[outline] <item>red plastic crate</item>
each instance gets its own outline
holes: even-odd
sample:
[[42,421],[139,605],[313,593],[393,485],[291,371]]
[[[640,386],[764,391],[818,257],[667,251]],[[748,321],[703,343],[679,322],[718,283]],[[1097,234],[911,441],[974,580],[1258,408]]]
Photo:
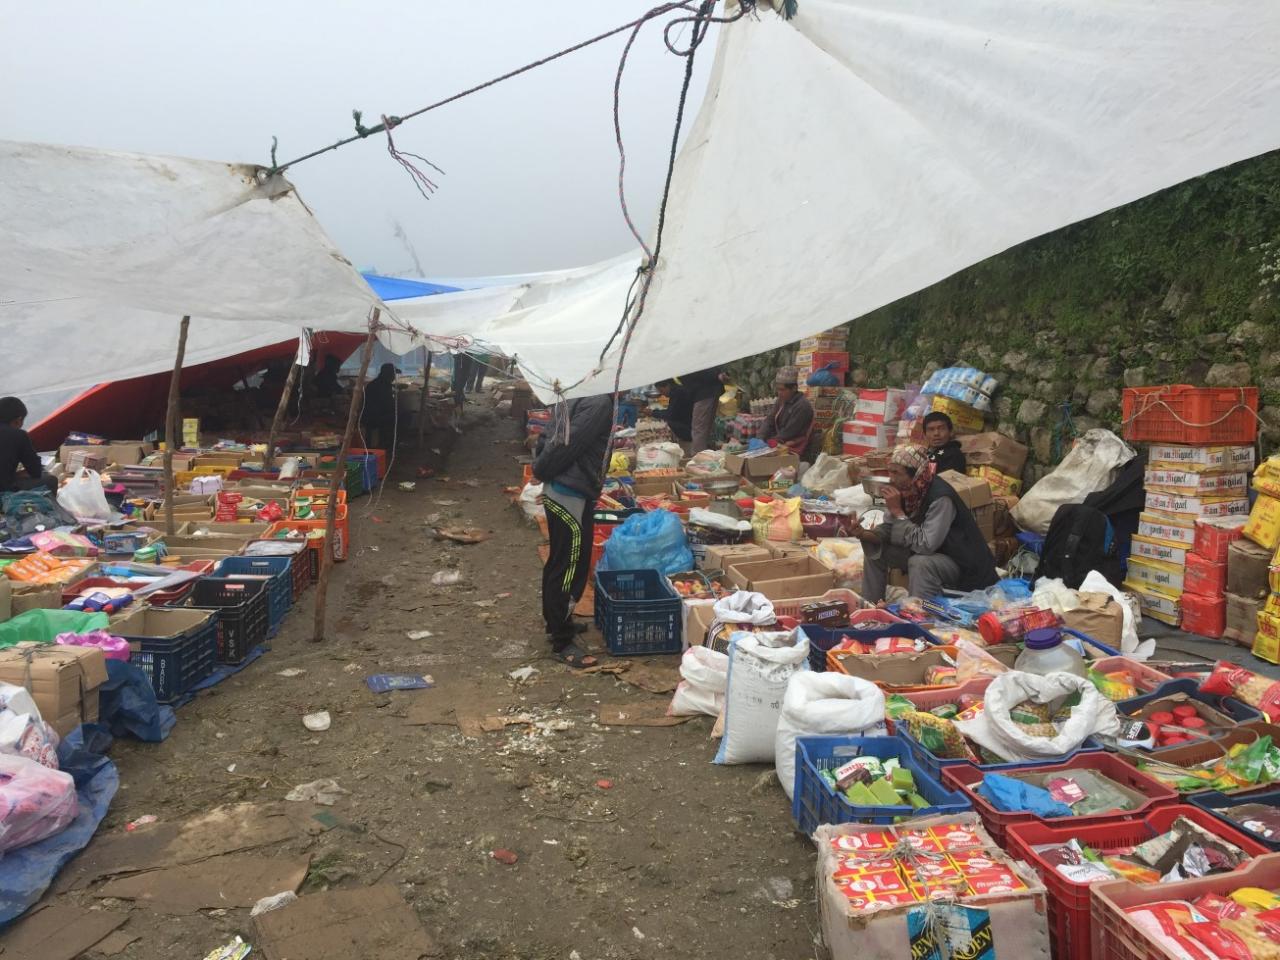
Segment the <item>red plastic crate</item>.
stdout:
[[[1084,769],[1094,771],[1145,796],[1146,801],[1133,810],[1109,812],[1085,816],[1072,816],[1069,821],[1075,828],[1098,823],[1124,821],[1143,817],[1156,807],[1174,804],[1179,800],[1177,792],[1142,773],[1113,754],[1094,752],[1081,754],[1062,764],[1035,767],[1024,772],[1040,775]],[[1018,823],[1053,823],[1026,811],[1007,812],[998,810],[978,791],[986,772],[970,764],[943,768],[943,785],[963,790],[970,799],[988,831],[1001,847],[1005,847],[1007,828]]]
[[[1158,759],[1162,763],[1188,769],[1220,759],[1233,746],[1250,744],[1264,736],[1270,736],[1273,744],[1280,744],[1280,727],[1260,720],[1246,722],[1212,739],[1164,748],[1153,754],[1153,759]],[[1222,790],[1224,794],[1239,795],[1276,789],[1276,782],[1252,785],[1235,790]],[[1137,763],[1125,757],[1124,763]],[[1188,793],[1197,793],[1201,790],[1192,790]]]
[[[1057,960],[1089,960],[1091,954],[1090,919],[1091,884],[1072,882],[1034,851],[1035,846],[1066,842],[1073,839],[1103,853],[1143,843],[1167,831],[1176,819],[1184,817],[1214,835],[1241,848],[1253,858],[1270,853],[1267,847],[1200,808],[1182,804],[1156,808],[1140,820],[1118,821],[1082,826],[1069,825],[1055,826],[1048,822],[1015,824],[1009,827],[1007,852],[1015,859],[1024,860],[1038,872],[1049,893],[1048,916],[1053,956]],[[1150,885],[1145,888],[1154,891],[1158,886]]]
[[1194,387],[1186,385],[1126,388],[1123,393],[1122,411],[1125,440],[1179,444],[1248,444],[1256,441],[1258,429],[1257,416],[1259,393],[1257,387],[1222,388]]
[[1230,544],[1243,536],[1243,523],[1228,526],[1208,520],[1200,519],[1195,522],[1195,531],[1193,543],[1193,553],[1207,560],[1220,563],[1226,563]]
[[1212,597],[1189,593],[1184,593],[1180,599],[1181,619],[1181,629],[1187,632],[1214,639],[1221,638],[1225,629],[1226,597],[1222,595]]
[[1257,887],[1270,890],[1280,888],[1280,852],[1257,857],[1240,870],[1197,879],[1146,886],[1120,881],[1095,884],[1091,889],[1092,959],[1097,960],[1178,960],[1174,955],[1147,937],[1124,911],[1129,908],[1166,900],[1190,901],[1209,893],[1225,896],[1242,887]]

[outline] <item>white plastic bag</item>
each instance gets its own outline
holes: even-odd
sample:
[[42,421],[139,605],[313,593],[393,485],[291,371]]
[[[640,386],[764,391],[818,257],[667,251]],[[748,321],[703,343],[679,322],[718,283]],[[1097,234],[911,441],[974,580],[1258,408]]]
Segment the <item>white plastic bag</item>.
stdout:
[[0,752],[25,757],[53,769],[58,769],[57,750],[59,739],[52,727],[45,723],[30,693],[22,687],[0,682]]
[[811,554],[822,564],[834,572],[837,586],[857,592],[861,591],[865,558],[861,542],[855,539],[829,538],[818,541],[816,546],[810,548]]
[[884,694],[874,683],[860,678],[837,673],[804,671],[793,674],[786,690],[775,738],[775,761],[777,775],[788,798],[793,798],[795,782],[795,739],[800,736],[831,735],[879,736],[884,734]]
[[196,495],[211,495],[221,492],[224,487],[222,475],[208,475],[192,477],[189,486],[189,492]]
[[679,670],[682,678],[675,691],[667,714],[673,716],[700,715],[719,716],[723,709],[727,684],[728,656],[703,646],[692,646],[683,653]]
[[95,471],[82,467],[61,487],[57,495],[58,503],[77,519],[105,521],[114,519],[116,515],[110,506],[104,493],[99,474]]
[[545,515],[545,509],[541,500],[544,486],[540,483],[532,482],[524,486],[519,497],[519,505],[526,518],[534,519]]
[[1088,431],[1055,469],[1032,487],[1013,509],[1012,518],[1019,528],[1045,535],[1056,512],[1061,505],[1082,503],[1088,494],[1103,490],[1114,481],[1120,468],[1135,456],[1135,451],[1113,433],[1103,428]]
[[813,493],[832,494],[837,490],[847,488],[850,482],[848,464],[825,453],[820,453],[813,465],[802,477],[800,484]]
[[1081,607],[1078,592],[1066,586],[1062,579],[1042,577],[1035,582],[1031,603],[1038,608],[1051,610],[1060,616]]
[[807,669],[808,641],[802,630],[797,629],[790,632],[734,633],[730,643],[723,735],[714,762],[718,764],[771,763],[775,757],[775,740],[785,691],[794,673]]
[[35,842],[62,831],[76,818],[78,807],[73,778],[68,774],[42,765],[24,757],[0,753],[0,854]]
[[[1006,761],[1032,761],[1061,756],[1079,748],[1086,738],[1095,734],[1114,737],[1119,730],[1119,721],[1115,704],[1104,697],[1089,680],[1064,672],[1056,672],[1041,676],[1019,671],[1009,671],[994,678],[984,694],[985,708],[975,719],[954,721],[959,732]],[[1009,716],[1011,708],[1022,702],[1056,705],[1076,691],[1082,697],[1055,737],[1032,737]]]
[[830,494],[838,506],[851,510],[860,516],[873,508],[874,502],[871,496],[867,494],[861,485],[838,488]]
[[640,446],[637,451],[636,472],[642,472],[661,469],[673,469],[679,467],[683,452],[682,448],[677,444],[669,442],[649,444]]

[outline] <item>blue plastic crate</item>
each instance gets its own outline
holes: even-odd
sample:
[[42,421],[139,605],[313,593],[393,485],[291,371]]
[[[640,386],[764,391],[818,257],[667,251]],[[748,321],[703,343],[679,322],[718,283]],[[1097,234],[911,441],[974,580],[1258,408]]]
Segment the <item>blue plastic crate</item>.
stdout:
[[232,556],[219,561],[215,568],[214,576],[232,578],[240,576],[267,577],[268,619],[267,637],[275,637],[293,602],[293,587],[290,557],[264,557]]
[[595,582],[595,621],[605,638],[608,651],[616,656],[680,653],[682,649],[681,600],[664,577],[656,570],[605,571],[597,570]]
[[1183,797],[1181,801],[1202,809],[1253,839],[1274,851],[1280,851],[1280,839],[1268,839],[1223,816],[1219,811],[1225,808],[1247,803],[1256,803],[1280,808],[1280,789],[1267,791],[1249,792],[1229,795],[1215,790],[1206,791]]
[[[814,736],[796,738],[795,780],[792,812],[799,829],[806,835],[812,835],[819,825],[849,823],[892,824],[904,818],[970,812],[973,805],[963,792],[948,790],[918,764],[899,739],[890,737]],[[871,756],[882,760],[898,759],[903,767],[912,773],[918,793],[929,803],[928,807],[917,810],[909,806],[860,806],[850,803],[844,795],[836,792],[822,777],[820,771],[840,766],[856,756]]]
[[1240,723],[1265,720],[1261,712],[1249,705],[1234,698],[1200,692],[1196,681],[1188,678],[1167,680],[1152,692],[1121,701],[1116,704],[1117,709],[1122,715],[1131,716],[1149,703],[1176,694],[1185,694],[1191,699],[1201,702]]
[[940,781],[942,777],[942,770],[948,767],[964,765],[973,766],[982,771],[999,773],[1011,770],[1041,767],[1064,763],[1083,753],[1100,753],[1105,751],[1102,745],[1092,738],[1087,738],[1079,749],[1063,755],[1038,761],[1017,761],[989,764],[973,764],[963,759],[948,759],[940,758],[928,750],[908,733],[904,723],[895,723],[897,737],[901,739],[915,761],[933,777]]
[[872,641],[883,638],[898,637],[912,639],[922,639],[932,645],[941,645],[940,639],[916,623],[904,622],[893,624],[879,624],[872,626],[855,625],[841,628],[828,628],[810,624],[802,624],[801,628],[810,642],[809,657],[810,669],[817,672],[825,672],[827,653],[844,638],[850,637],[863,641]]
[[121,636],[140,648],[130,653],[130,663],[142,670],[152,685],[158,703],[169,703],[179,698],[193,686],[211,674],[217,662],[218,642],[218,614],[214,611],[192,611],[175,608],[151,607],[121,622]]

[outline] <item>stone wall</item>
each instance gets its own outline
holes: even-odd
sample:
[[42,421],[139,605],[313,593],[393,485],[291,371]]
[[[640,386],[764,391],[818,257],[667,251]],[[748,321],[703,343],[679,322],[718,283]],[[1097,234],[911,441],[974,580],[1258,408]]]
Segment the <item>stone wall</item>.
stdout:
[[[1033,483],[1061,458],[1073,436],[1098,425],[1119,431],[1121,387],[1181,382],[1216,386],[1258,385],[1262,396],[1262,455],[1280,449],[1280,155],[1279,151],[1235,165],[1021,245],[849,324],[854,385],[880,386],[919,383],[937,368],[961,364],[979,368],[1000,380],[992,423],[998,429],[1032,448],[1026,479]],[[741,361],[735,372],[752,393],[767,395],[770,372],[786,360],[786,350]]]

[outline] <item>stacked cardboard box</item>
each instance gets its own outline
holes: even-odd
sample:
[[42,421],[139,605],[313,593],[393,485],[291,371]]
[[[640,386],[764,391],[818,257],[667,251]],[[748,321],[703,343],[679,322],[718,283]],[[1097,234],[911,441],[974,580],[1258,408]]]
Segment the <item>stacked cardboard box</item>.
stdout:
[[[1280,663],[1280,567],[1276,560],[1280,553],[1280,461],[1280,456],[1273,456],[1259,465],[1253,476],[1253,486],[1258,495],[1242,534],[1268,555],[1268,597],[1256,616],[1256,635],[1252,648],[1255,655],[1272,663]],[[1251,582],[1244,586],[1256,586],[1258,571],[1256,566],[1251,572]]]
[[803,385],[799,388],[806,396],[814,411],[814,422],[815,430],[826,431],[834,425],[840,410],[848,408],[856,398],[856,392],[839,387],[814,387]]
[[1210,637],[1223,637],[1227,616],[1227,551],[1248,508],[1247,481],[1253,455],[1252,447],[1214,447],[1187,445],[1154,445],[1150,450],[1145,479],[1146,507],[1132,542],[1126,586],[1137,594],[1143,613],[1159,621]]
[[889,388],[877,389],[864,389],[858,393],[853,420],[846,421],[843,428],[843,450],[846,455],[858,456],[893,446],[897,437],[898,425],[906,400],[905,391]]

